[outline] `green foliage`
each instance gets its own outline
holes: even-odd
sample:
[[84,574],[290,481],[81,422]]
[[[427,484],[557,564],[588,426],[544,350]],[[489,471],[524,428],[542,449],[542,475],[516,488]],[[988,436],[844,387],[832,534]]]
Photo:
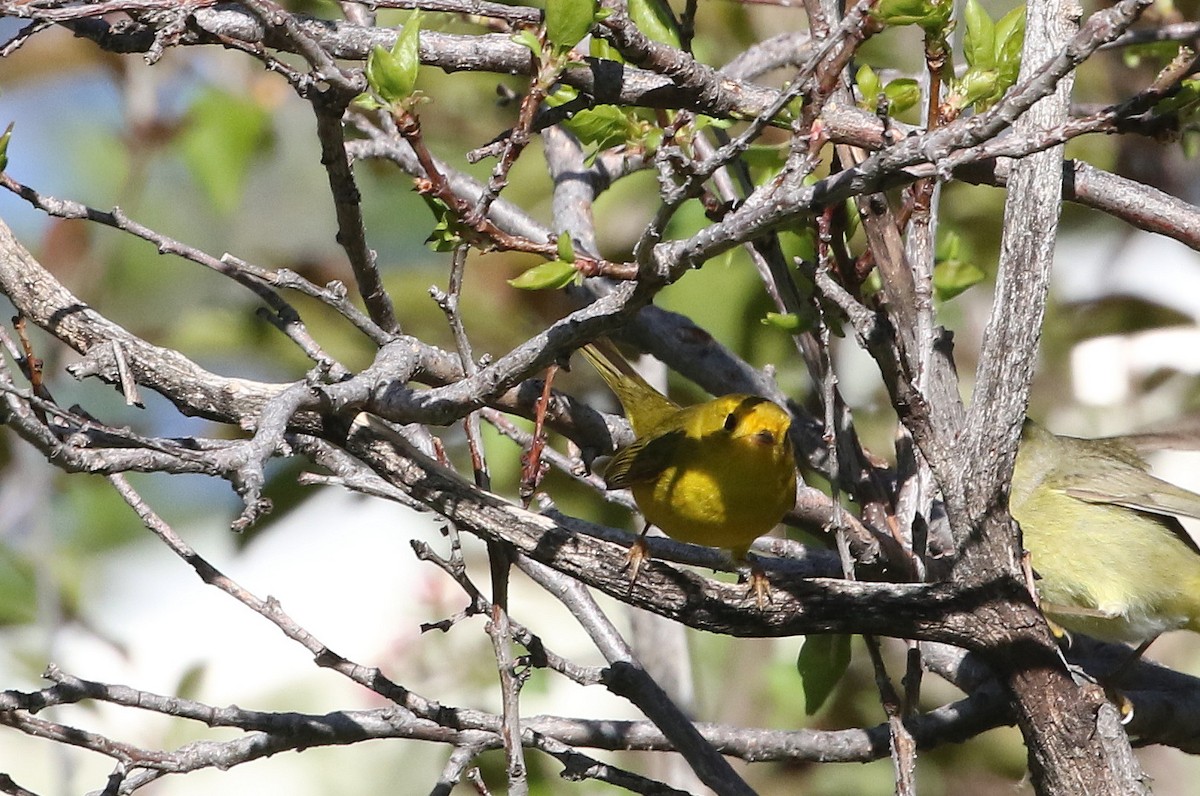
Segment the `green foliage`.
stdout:
[[1145,64],[1157,69],[1163,67],[1179,54],[1179,44],[1169,41],[1136,44],[1121,48],[1121,56],[1125,66],[1131,69],[1137,68]]
[[817,328],[817,315],[815,309],[807,307],[798,312],[792,313],[779,313],[768,311],[761,321],[763,325],[777,329],[789,334],[798,334],[813,331]]
[[805,318],[795,313],[778,313],[769,311],[762,320],[762,324],[776,328],[791,334],[796,334],[812,329],[811,324],[807,323]]
[[629,16],[642,33],[654,41],[677,48],[681,47],[681,41],[678,24],[666,0],[628,0],[627,4]]
[[915,79],[907,78],[898,78],[887,83],[884,88],[884,94],[887,96],[892,113],[901,113],[917,105],[922,97],[920,87]]
[[571,263],[560,260],[555,260],[542,263],[527,270],[515,278],[507,281],[511,286],[523,290],[548,290],[559,289],[568,285],[580,274]]
[[1015,83],[1020,68],[1020,57],[1024,40],[1026,21],[1026,7],[1021,5],[1007,12],[995,25],[995,59],[997,68],[1001,71],[1002,79],[1007,81],[1009,85]]
[[946,232],[937,248],[933,284],[935,296],[939,301],[948,301],[985,279],[987,275],[984,270],[972,262],[963,258],[963,243],[959,235],[953,232]]
[[874,110],[878,96],[882,91],[881,81],[877,73],[868,65],[864,64],[858,70],[855,77],[855,81],[862,97],[861,107],[870,111]]
[[590,41],[589,46],[589,52],[592,57],[624,63],[624,59],[620,52],[613,47],[606,41],[597,37],[593,37]]
[[968,70],[952,85],[951,105],[960,109],[973,106],[978,110],[986,109],[997,102],[1016,81],[1018,74],[1025,27],[1025,7],[1019,6],[994,23],[977,0],[968,0],[964,9],[965,31],[963,49]]
[[994,65],[995,26],[990,17],[977,0],[967,0],[962,14],[966,25],[963,43],[963,53],[968,66],[980,69],[992,69]]
[[749,167],[752,180],[755,185],[760,185],[764,182],[776,176],[786,163],[787,151],[782,147],[771,145],[751,145],[741,155],[742,161]]
[[588,33],[596,15],[598,4],[596,0],[547,0],[545,14],[546,38],[556,52],[562,53],[568,51]]
[[450,252],[460,245],[469,232],[468,228],[460,222],[457,216],[444,202],[437,198],[421,194],[422,198],[435,217],[435,225],[425,242],[436,252]]
[[[98,554],[121,547],[142,536],[144,531],[137,521],[132,522],[127,505],[102,477],[92,476],[70,482],[70,489],[64,490],[56,510],[63,512],[58,516],[64,528],[68,528],[70,532],[59,534],[58,539],[69,549],[71,556],[90,561]],[[59,555],[60,563],[65,556]]]
[[912,78],[899,78],[891,81],[884,86],[876,72],[868,65],[863,64],[856,75],[856,82],[862,96],[861,107],[873,113],[876,109],[879,95],[883,94],[887,99],[890,112],[894,114],[903,112],[915,106],[920,100],[921,94],[919,84]]
[[533,30],[527,29],[522,29],[510,37],[513,42],[523,46],[530,50],[534,54],[540,56],[542,48],[541,43],[537,35]]
[[1172,95],[1156,104],[1153,112],[1158,116],[1170,115],[1176,117],[1176,123],[1181,133],[1180,144],[1186,157],[1194,158],[1200,150],[1200,137],[1197,133],[1197,127],[1200,123],[1200,79],[1193,78],[1182,80],[1179,89]]
[[[781,248],[785,258],[790,264],[799,260],[811,262],[816,261],[818,252],[817,241],[817,232],[811,224],[796,230],[782,230],[778,235]],[[810,289],[805,295],[811,295]]]
[[872,15],[885,25],[893,26],[914,25],[920,27],[930,38],[944,38],[951,28],[951,14],[953,7],[951,0],[881,0]]
[[811,716],[821,708],[845,673],[851,661],[851,636],[842,634],[807,635],[799,651],[796,667],[801,677],[805,698],[805,713]]
[[187,125],[178,141],[184,163],[211,203],[220,213],[231,213],[240,203],[251,162],[268,149],[271,142],[271,116],[261,105],[252,100],[211,88],[201,92],[191,106]]
[[404,26],[390,51],[375,45],[368,57],[365,73],[370,88],[388,105],[398,105],[412,98],[420,65],[419,49],[420,13],[415,11]]
[[[652,150],[661,140],[661,129],[640,117],[637,110],[627,109],[612,105],[599,105],[576,112],[562,124],[569,130],[585,145],[593,148],[589,161],[594,157],[596,152],[616,146],[637,146]],[[547,98],[547,105],[557,107],[576,100],[579,95],[573,88],[562,86]]]
[[602,105],[581,111],[564,124],[583,143],[599,150],[629,143],[638,135],[639,130],[635,120],[631,113],[613,105]]
[[7,149],[11,139],[11,135],[15,122],[10,122],[7,126],[4,133],[0,137],[0,172],[6,171],[8,163]]
[[561,261],[571,264],[575,263],[575,254],[572,241],[568,232],[559,232],[556,244],[559,257]]
[[1155,105],[1155,111],[1160,114],[1169,113],[1179,114],[1181,117],[1185,115],[1194,115],[1200,107],[1200,79],[1191,78],[1182,81],[1178,91]]

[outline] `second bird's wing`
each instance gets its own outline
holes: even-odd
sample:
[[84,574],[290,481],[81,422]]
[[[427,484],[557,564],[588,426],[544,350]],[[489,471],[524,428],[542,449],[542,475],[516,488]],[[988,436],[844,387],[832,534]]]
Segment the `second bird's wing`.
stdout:
[[1085,502],[1112,504],[1150,513],[1168,516],[1184,516],[1200,519],[1200,495],[1169,483],[1143,471],[1131,468],[1121,468],[1115,472],[1080,479],[1066,488],[1066,493]]

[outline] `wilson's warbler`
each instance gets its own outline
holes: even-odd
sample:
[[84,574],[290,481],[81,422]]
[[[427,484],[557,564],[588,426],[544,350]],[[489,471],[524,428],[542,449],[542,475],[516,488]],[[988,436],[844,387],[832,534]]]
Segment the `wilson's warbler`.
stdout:
[[1162,632],[1184,628],[1200,632],[1200,550],[1183,528],[1176,516],[1200,517],[1200,496],[1154,477],[1132,445],[1118,438],[1089,440],[1057,436],[1027,420],[1013,475],[1010,510],[1021,526],[1044,614],[1062,627],[1104,640],[1141,644],[1139,653]]
[[[784,409],[764,398],[735,393],[683,408],[654,389],[609,345],[602,342],[579,349],[621,401],[637,439],[613,457],[604,475],[609,489],[629,488],[648,525],[656,526],[676,540],[729,549],[737,561],[745,561],[748,548],[756,538],[772,529],[795,504],[797,470],[788,436],[791,418]],[[760,604],[766,595],[767,583],[761,572],[751,564],[751,585]],[[634,577],[647,551],[642,536],[629,553]]]

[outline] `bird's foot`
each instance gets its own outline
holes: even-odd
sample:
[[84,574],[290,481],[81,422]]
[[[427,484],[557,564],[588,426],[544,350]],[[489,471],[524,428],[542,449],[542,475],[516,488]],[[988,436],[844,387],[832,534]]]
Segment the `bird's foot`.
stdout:
[[643,562],[650,557],[650,552],[648,544],[643,536],[638,536],[629,549],[625,567],[630,570],[630,584],[635,582]]
[[764,610],[771,601],[771,588],[769,580],[764,570],[756,561],[744,558],[740,562],[749,565],[747,581],[748,585],[747,594],[753,594],[757,606],[760,611]]

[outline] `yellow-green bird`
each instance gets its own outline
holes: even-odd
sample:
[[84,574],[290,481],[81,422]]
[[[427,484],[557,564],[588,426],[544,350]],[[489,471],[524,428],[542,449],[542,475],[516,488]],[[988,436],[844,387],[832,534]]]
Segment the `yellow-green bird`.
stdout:
[[[629,488],[648,525],[656,526],[671,537],[685,542],[729,549],[738,561],[744,561],[749,547],[757,537],[771,530],[796,503],[796,467],[788,435],[791,419],[786,410],[764,398],[742,394],[727,395],[683,408],[654,389],[608,344],[602,342],[579,349],[621,401],[637,439],[616,453],[604,474],[609,489]],[[752,566],[751,585],[761,605],[768,591],[764,575]],[[634,578],[647,549],[641,536],[629,553]]]
[[1010,510],[1021,526],[1043,612],[1061,627],[1103,640],[1140,644],[1142,649],[1163,632],[1180,628],[1200,632],[1200,550],[1176,517],[1200,517],[1200,496],[1150,475],[1146,463],[1130,443],[1119,438],[1089,440],[1055,435],[1031,421],[1026,421],[1013,475]]

